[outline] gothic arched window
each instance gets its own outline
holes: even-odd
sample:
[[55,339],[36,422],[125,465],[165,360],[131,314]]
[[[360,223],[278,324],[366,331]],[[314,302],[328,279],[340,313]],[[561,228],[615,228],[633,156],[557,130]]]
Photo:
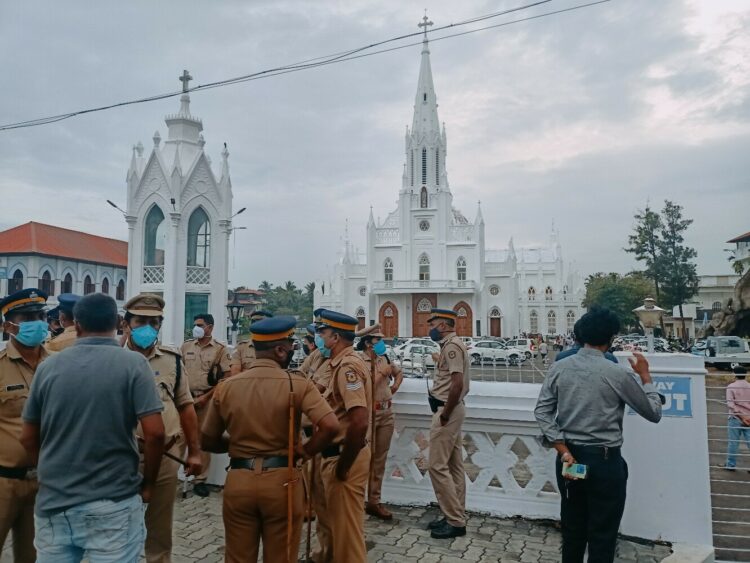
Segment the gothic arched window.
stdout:
[[538,333],[538,316],[536,311],[532,310],[529,315],[529,328],[531,333]]
[[149,266],[164,266],[166,240],[166,226],[164,214],[158,206],[154,205],[148,213],[145,221],[144,252],[144,265]]
[[71,274],[67,273],[64,278],[62,282],[61,289],[61,293],[73,293],[73,279]]
[[429,281],[430,277],[430,262],[429,258],[426,254],[422,254],[419,259],[419,281]]
[[387,282],[393,282],[393,263],[390,258],[386,258],[384,265],[384,280]]
[[188,253],[187,266],[197,266],[206,268],[210,266],[210,224],[208,216],[202,207],[198,207],[191,215],[188,224]]
[[553,291],[551,287],[549,286],[547,286],[545,290],[545,300],[550,301],[553,299]]
[[426,148],[423,148],[422,151],[422,184],[426,184],[427,182],[427,152]]
[[90,275],[86,275],[84,279],[84,284],[83,291],[84,295],[89,295],[87,294],[95,293],[96,289],[94,284]]
[[54,281],[52,278],[49,270],[46,270],[38,281],[38,289],[45,292],[50,296],[54,295]]
[[489,317],[492,318],[499,318],[501,317],[501,313],[499,308],[498,307],[494,307],[490,310]]
[[121,301],[125,299],[125,284],[124,280],[120,280],[118,283],[116,291],[116,299]]
[[429,299],[425,298],[423,298],[418,302],[417,307],[417,312],[427,313],[431,312],[432,308],[432,303]]
[[467,267],[466,261],[463,257],[459,257],[457,261],[457,280],[462,281],[466,281]]
[[535,301],[536,297],[536,292],[534,286],[530,287],[529,288],[527,292],[529,301]]
[[567,314],[566,316],[567,326],[567,330],[572,333],[576,320],[576,316],[574,311],[570,310]]
[[109,295],[109,282],[108,278],[104,277],[101,283],[101,293],[108,295]]
[[714,301],[712,305],[712,311],[721,311],[722,305],[720,301]]
[[423,186],[420,193],[420,208],[427,208],[428,206],[428,195],[426,187]]
[[414,186],[414,153],[413,149],[410,153],[410,176],[411,186]]
[[557,332],[556,325],[556,315],[555,311],[549,311],[547,317],[547,333],[553,334]]

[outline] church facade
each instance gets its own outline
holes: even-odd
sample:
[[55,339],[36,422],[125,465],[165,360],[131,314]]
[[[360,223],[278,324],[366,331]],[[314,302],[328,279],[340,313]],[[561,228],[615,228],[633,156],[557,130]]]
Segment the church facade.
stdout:
[[454,206],[446,169],[447,141],[445,126],[440,124],[431,68],[429,45],[425,35],[411,129],[407,127],[405,142],[405,160],[397,207],[382,221],[376,222],[371,209],[367,227],[366,254],[354,249],[346,229],[343,248],[334,269],[327,278],[316,281],[315,307],[331,308],[357,317],[361,326],[379,321],[387,337],[427,336],[430,308],[449,308],[458,312],[457,332],[463,336],[514,336],[522,333],[567,334],[582,313],[583,285],[579,276],[567,271],[557,233],[553,226],[548,245],[516,249],[512,237],[506,249],[485,249],[485,223],[480,204],[472,221]]

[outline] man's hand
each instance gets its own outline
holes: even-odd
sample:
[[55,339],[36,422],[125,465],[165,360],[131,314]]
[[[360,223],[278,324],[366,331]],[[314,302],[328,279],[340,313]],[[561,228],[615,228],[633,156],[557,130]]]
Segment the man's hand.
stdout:
[[295,456],[294,454],[295,459],[301,459],[303,463],[307,462],[309,460],[313,458],[308,455],[305,449],[303,444],[297,443],[295,446]]
[[649,364],[644,355],[638,352],[633,352],[634,358],[627,358],[634,372],[640,376],[641,380],[644,385],[653,382],[649,370]]
[[740,416],[739,418],[743,425],[747,427],[750,427],[750,416]]
[[348,479],[348,475],[350,467],[345,467],[340,458],[336,466],[336,478],[340,481],[345,481]]
[[153,491],[153,486],[149,485],[143,485],[140,493],[142,500],[144,504],[149,504]]
[[443,410],[440,415],[439,419],[441,426],[445,426],[448,422],[450,418],[450,416]]
[[[567,468],[576,463],[576,461],[572,455],[569,451],[562,454],[561,459],[563,465],[563,469]],[[577,478],[567,474],[563,473],[563,478],[570,480],[577,480]]]
[[430,354],[432,358],[436,363],[439,359],[439,353],[437,352],[434,352]]
[[194,407],[197,411],[198,410],[205,408],[208,403],[209,398],[211,397],[207,394],[204,394],[194,399]]
[[399,387],[397,387],[399,386],[394,384],[394,385],[391,386],[390,389],[392,395],[396,393],[397,392]]
[[200,452],[196,452],[188,455],[185,462],[185,473],[187,477],[192,475],[196,476],[201,474],[203,467]]

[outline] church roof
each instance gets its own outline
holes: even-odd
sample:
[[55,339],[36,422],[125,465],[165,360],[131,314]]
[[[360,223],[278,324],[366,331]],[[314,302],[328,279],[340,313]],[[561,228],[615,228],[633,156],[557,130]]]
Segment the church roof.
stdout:
[[31,222],[0,232],[0,254],[37,254],[65,258],[93,263],[127,267],[128,247],[127,242],[35,222]]
[[729,243],[733,243],[746,242],[750,241],[750,232],[748,232],[744,234],[727,241]]

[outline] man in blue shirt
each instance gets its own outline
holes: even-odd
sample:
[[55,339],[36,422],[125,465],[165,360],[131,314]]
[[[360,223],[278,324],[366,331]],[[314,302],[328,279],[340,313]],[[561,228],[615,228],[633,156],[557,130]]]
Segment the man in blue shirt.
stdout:
[[[573,347],[567,350],[561,351],[557,354],[554,361],[556,362],[564,358],[577,354],[582,347],[579,333],[581,320],[580,319],[574,324],[574,328],[573,330],[575,338],[575,343]],[[603,357],[615,363],[618,363],[616,356],[609,352],[605,352]]]
[[[48,359],[38,367],[22,416],[24,421],[21,440],[33,462],[37,464],[40,487],[35,507],[37,563],[80,561],[85,557],[99,562],[136,563],[143,548],[145,534],[143,504],[148,502],[158,474],[164,443],[164,430],[161,413],[163,406],[154,384],[152,371],[143,355],[120,347],[114,337],[117,326],[117,306],[112,298],[103,294],[92,294],[82,298],[75,306],[74,313],[77,337],[75,344]],[[139,455],[134,430],[139,420],[143,430],[145,463],[143,479],[138,473]]]

